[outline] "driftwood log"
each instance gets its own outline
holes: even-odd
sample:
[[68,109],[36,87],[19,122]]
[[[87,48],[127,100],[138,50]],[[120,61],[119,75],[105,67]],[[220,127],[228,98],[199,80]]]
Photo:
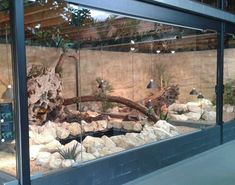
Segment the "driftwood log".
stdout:
[[[153,113],[154,114],[149,114],[148,109],[145,107],[126,98],[121,97],[117,96],[111,96],[107,95],[105,98],[105,101],[108,101],[122,104],[134,109],[137,110],[145,115],[151,120],[154,122],[158,121],[159,119],[159,117]],[[96,96],[80,96],[82,97],[77,97],[66,99],[65,99],[63,104],[66,106],[67,105],[75,104],[81,102],[85,102],[100,101],[104,101],[104,99],[100,97]]]
[[157,115],[160,115],[161,111],[161,108],[164,106],[168,107],[170,105],[176,102],[176,100],[177,100],[180,93],[179,92],[179,86],[177,85],[172,85],[168,87],[164,89],[164,90],[161,95],[153,99],[152,100],[154,111]]

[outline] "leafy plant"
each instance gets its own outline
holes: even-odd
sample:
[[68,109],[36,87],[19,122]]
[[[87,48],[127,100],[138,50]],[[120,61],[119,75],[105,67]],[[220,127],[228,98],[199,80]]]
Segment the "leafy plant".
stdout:
[[[109,109],[114,107],[114,104],[112,102],[108,101],[106,97],[109,93],[113,92],[113,88],[111,84],[107,81],[105,79],[103,83],[105,83],[103,88],[99,88],[94,92],[95,96],[97,96],[97,97],[102,99],[102,111],[105,112]],[[98,77],[97,79],[96,77],[96,81],[99,86],[102,82],[102,78]]]
[[72,148],[64,149],[59,149],[58,151],[61,156],[65,159],[71,159],[76,160],[76,158],[79,152],[77,151],[78,145],[77,143],[76,146],[75,144]]

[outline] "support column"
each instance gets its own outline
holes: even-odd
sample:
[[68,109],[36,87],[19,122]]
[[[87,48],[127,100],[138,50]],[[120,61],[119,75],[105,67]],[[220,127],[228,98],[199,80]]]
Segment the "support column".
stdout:
[[24,0],[10,0],[10,13],[12,44],[11,42],[12,48],[13,73],[14,89],[14,119],[16,131],[16,144],[17,176],[20,185],[30,185],[30,171],[29,150],[29,134],[28,121],[27,86],[27,80],[26,76],[27,72],[26,63],[25,40],[24,31]]

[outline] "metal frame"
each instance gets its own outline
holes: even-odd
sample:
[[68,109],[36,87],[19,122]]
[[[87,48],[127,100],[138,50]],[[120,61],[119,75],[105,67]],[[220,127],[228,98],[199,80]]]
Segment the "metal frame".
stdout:
[[[217,117],[216,121],[221,127],[221,135],[223,130],[222,122],[223,123],[222,117],[223,105],[223,88],[224,42],[224,33],[228,31],[230,33],[235,33],[235,15],[230,14],[222,11],[223,9],[223,0],[220,0],[220,10],[190,1],[190,2],[179,0],[173,1],[169,0],[100,0],[65,0],[68,2],[102,10],[150,21],[155,21],[173,24],[180,26],[201,29],[210,29],[218,31],[217,69],[217,83],[216,87],[217,99]],[[12,53],[15,89],[15,111],[16,133],[17,165],[17,172],[20,185],[30,185],[30,174],[29,151],[28,119],[27,98],[26,60],[24,30],[24,13],[23,0],[10,0],[11,4],[10,11],[11,15],[12,43]]]
[[14,106],[14,113],[16,133],[16,148],[17,172],[17,176],[20,185],[30,185],[31,181],[30,180],[30,172],[29,149],[29,139],[28,116],[27,88],[26,59],[25,45],[24,26],[24,7],[23,0],[10,0],[10,15],[11,25],[12,47],[13,72],[14,90],[15,97]]

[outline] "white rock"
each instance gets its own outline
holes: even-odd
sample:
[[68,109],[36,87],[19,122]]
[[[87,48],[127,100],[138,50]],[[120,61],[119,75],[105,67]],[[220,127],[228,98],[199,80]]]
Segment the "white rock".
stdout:
[[37,157],[36,160],[36,164],[39,165],[43,166],[44,167],[48,167],[49,161],[50,161],[51,153],[47,152],[39,152]]
[[228,113],[233,113],[234,111],[234,106],[227,104],[223,106],[223,110]]
[[57,127],[56,132],[58,138],[61,139],[65,139],[70,135],[70,131],[62,127]]
[[105,145],[104,139],[103,141],[101,138],[100,138],[89,136],[87,136],[83,141],[82,143],[88,153],[92,153],[92,154],[96,152],[98,150],[102,149]]
[[156,141],[158,139],[155,134],[154,130],[152,126],[149,126],[145,125],[143,129],[139,135],[140,138],[146,142],[144,143],[148,143]]
[[183,114],[188,118],[186,119],[196,121],[200,120],[202,113],[199,113],[190,112]]
[[109,122],[108,123],[108,128],[115,128],[119,129],[123,128],[123,126],[122,122],[118,121],[111,121]]
[[57,140],[53,140],[52,142],[48,143],[45,145],[41,147],[41,151],[53,153],[57,151],[62,148],[62,147],[61,143]]
[[87,125],[88,123],[86,121],[82,120],[81,121],[81,125]]
[[61,122],[61,127],[68,130],[70,125],[71,124],[67,122],[63,122],[62,124]]
[[101,121],[97,121],[98,130],[100,131],[105,130],[107,129],[108,125],[107,120],[99,120]]
[[64,159],[62,162],[62,167],[65,168],[71,167],[75,162],[74,160],[70,159]]
[[80,134],[81,134],[81,127],[79,123],[74,122],[70,124],[68,128],[69,131],[72,136],[76,136]]
[[171,112],[183,113],[188,111],[188,108],[186,104],[179,104],[175,103],[173,104],[168,107],[168,111]]
[[123,124],[123,128],[128,131],[133,131],[133,129],[135,122],[133,121],[123,121],[122,124]]
[[169,114],[169,118],[172,120],[179,121],[187,121],[188,119],[188,117],[183,114],[179,115],[175,114]]
[[207,121],[215,121],[216,119],[216,112],[212,111],[209,112],[205,111],[202,116],[202,120],[203,119]]
[[30,151],[30,160],[35,160],[37,157],[40,151],[43,146],[44,145],[30,145],[30,149],[29,147]]
[[89,153],[83,152],[82,152],[77,156],[76,161],[76,162],[80,162],[92,160],[96,159],[97,158],[93,155]]
[[101,137],[101,138],[104,142],[105,147],[110,148],[116,147],[116,144],[108,137],[104,135],[104,136]]
[[133,131],[140,132],[142,130],[142,126],[141,123],[137,122],[133,125]]
[[78,153],[82,151],[86,152],[84,151],[86,151],[85,147],[75,140],[72,140],[72,141],[68,143],[65,145],[63,145],[65,146],[61,149],[66,151],[71,150],[76,146],[77,146],[76,151],[76,153]]
[[50,158],[49,165],[50,168],[53,169],[58,169],[62,167],[62,159],[61,155],[57,152],[55,153],[53,153]]
[[33,142],[33,143],[38,144],[46,144],[51,142],[55,140],[54,136],[46,134],[44,131],[43,134],[35,134],[33,140],[32,138]]
[[92,122],[87,124],[86,124],[82,126],[82,128],[84,132],[92,132],[97,131],[97,123],[96,122]]
[[107,147],[103,148],[103,149],[99,151],[100,155],[101,156],[105,156],[115,153],[120,152],[124,150],[123,148],[118,147],[108,148]]
[[189,112],[197,113],[201,114],[203,112],[201,108],[199,106],[191,105],[187,105]]
[[177,128],[166,121],[164,120],[159,120],[154,126],[154,127],[158,127],[170,134],[174,133],[178,133],[178,132]]

